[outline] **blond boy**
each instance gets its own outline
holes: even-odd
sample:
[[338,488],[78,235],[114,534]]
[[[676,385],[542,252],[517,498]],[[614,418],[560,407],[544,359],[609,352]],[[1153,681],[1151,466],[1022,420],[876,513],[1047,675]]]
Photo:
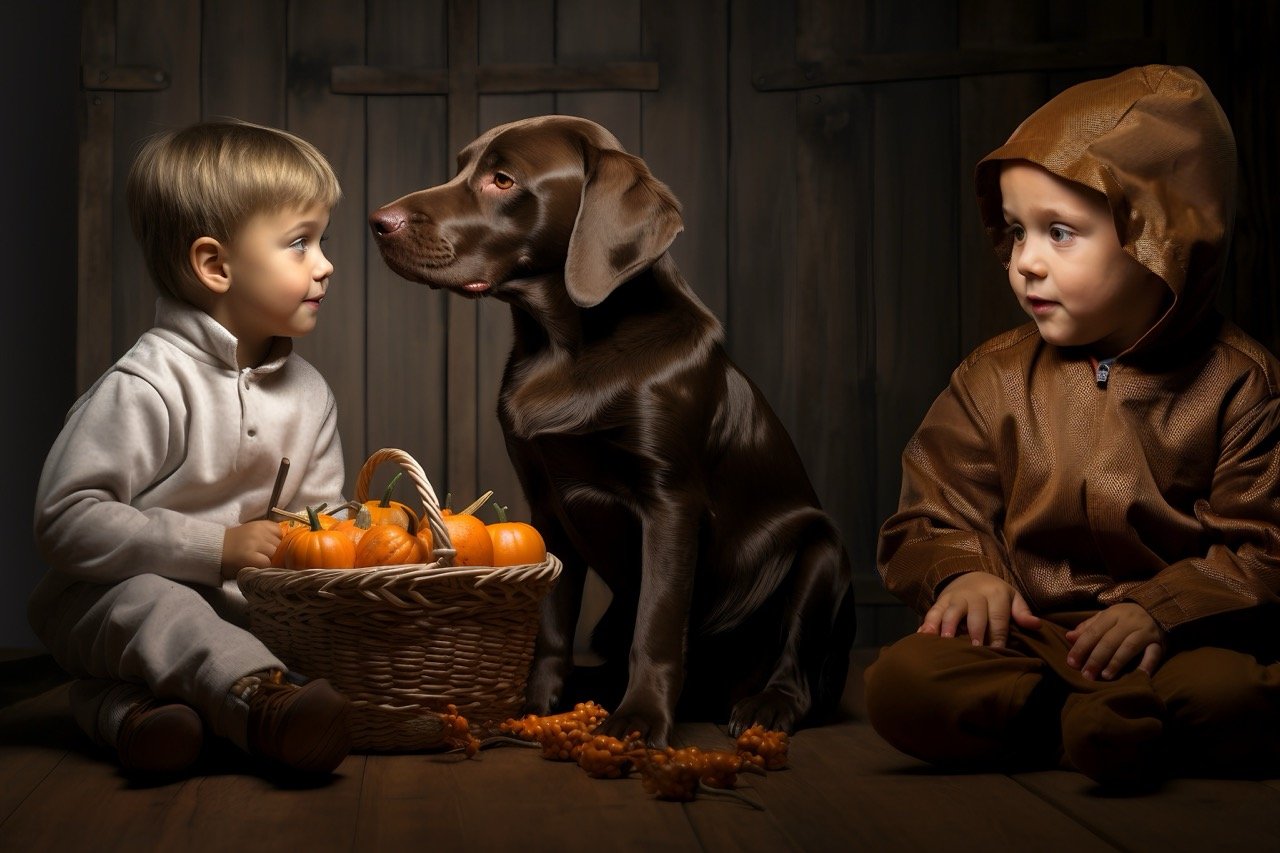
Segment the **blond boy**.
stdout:
[[126,770],[171,773],[190,767],[200,753],[206,730],[287,767],[320,774],[334,769],[349,750],[349,702],[324,682],[295,675],[243,627],[243,603],[233,579],[243,566],[266,566],[280,538],[279,525],[265,518],[278,464],[286,456],[292,469],[279,503],[288,506],[342,501],[343,466],[333,394],[317,371],[292,351],[292,340],[314,329],[333,269],[320,244],[341,189],[329,165],[312,145],[280,130],[228,121],[200,124],[156,137],[143,148],[129,175],[128,198],[132,225],[159,295],[154,326],[74,404],[43,468],[36,501],[36,538],[49,570],[29,601],[29,621],[59,663],[74,676],[72,710],[94,740],[115,748]]

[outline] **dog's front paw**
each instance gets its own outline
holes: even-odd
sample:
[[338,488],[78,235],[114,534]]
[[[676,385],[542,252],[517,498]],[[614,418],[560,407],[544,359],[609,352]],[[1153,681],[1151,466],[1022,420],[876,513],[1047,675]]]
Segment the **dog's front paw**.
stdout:
[[620,739],[625,739],[636,732],[648,747],[661,749],[668,745],[673,729],[673,719],[671,714],[655,709],[643,709],[625,702],[607,718],[596,731]]
[[729,733],[735,738],[748,728],[758,724],[768,730],[790,732],[794,731],[796,725],[808,710],[808,702],[793,694],[776,688],[768,688],[760,693],[745,699],[735,705],[730,716]]

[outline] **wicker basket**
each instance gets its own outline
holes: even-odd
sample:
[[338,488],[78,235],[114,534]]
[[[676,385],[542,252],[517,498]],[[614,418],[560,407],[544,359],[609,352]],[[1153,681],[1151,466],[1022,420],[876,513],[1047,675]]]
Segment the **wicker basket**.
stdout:
[[540,602],[557,580],[562,564],[550,553],[543,563],[497,568],[450,565],[454,552],[433,488],[415,459],[399,449],[382,449],[371,455],[358,474],[356,500],[366,500],[373,471],[381,463],[392,460],[404,468],[423,500],[422,521],[430,525],[435,546],[433,563],[348,570],[242,569],[237,579],[248,603],[250,630],[291,668],[308,676],[326,678],[353,701],[353,743],[358,751],[413,751],[433,745],[436,728],[424,727],[425,711],[440,711],[454,703],[478,735],[495,732],[498,724],[521,710],[538,622]]

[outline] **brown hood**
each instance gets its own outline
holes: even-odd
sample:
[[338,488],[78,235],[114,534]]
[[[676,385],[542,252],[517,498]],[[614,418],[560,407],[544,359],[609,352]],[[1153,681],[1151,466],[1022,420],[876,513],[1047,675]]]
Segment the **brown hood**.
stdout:
[[1223,272],[1236,203],[1237,166],[1234,137],[1224,113],[1203,80],[1189,68],[1150,64],[1066,89],[1026,119],[1005,144],[978,163],[975,178],[982,220],[1001,260],[1008,265],[1011,247],[1001,209],[999,174],[1001,161],[1027,160],[1061,177],[1101,192],[1109,203],[1123,248],[1167,283],[1175,298],[1172,307],[1138,346],[1148,350],[1157,339],[1168,343],[1182,338],[1210,309]]

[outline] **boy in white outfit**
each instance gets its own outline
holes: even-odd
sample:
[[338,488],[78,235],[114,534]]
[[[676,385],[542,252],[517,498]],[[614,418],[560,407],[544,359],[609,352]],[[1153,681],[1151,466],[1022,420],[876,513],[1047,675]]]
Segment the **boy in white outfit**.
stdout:
[[71,694],[76,719],[94,740],[114,748],[127,771],[172,773],[192,765],[201,751],[205,728],[249,751],[300,771],[330,773],[350,749],[349,701],[325,682],[295,675],[242,625],[244,602],[233,579],[243,566],[266,567],[281,538],[279,524],[266,516],[280,459],[292,461],[279,505],[340,504],[344,473],[333,394],[317,370],[293,352],[291,339],[313,330],[333,269],[320,244],[341,190],[330,166],[312,145],[285,132],[241,122],[214,122],[160,135],[145,145],[130,173],[127,193],[132,226],[159,294],[154,326],[74,404],[44,466],[36,501],[35,530],[39,550],[50,569],[28,602],[31,625],[62,667],[77,678]]

